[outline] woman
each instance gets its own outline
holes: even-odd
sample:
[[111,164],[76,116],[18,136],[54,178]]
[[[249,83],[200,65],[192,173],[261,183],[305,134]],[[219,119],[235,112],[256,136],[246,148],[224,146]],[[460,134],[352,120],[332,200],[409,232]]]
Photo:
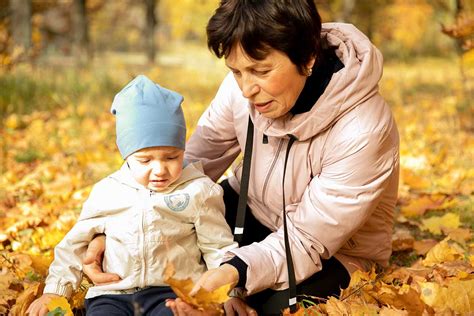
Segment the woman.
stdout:
[[[224,57],[231,72],[223,81],[214,100],[202,116],[186,147],[186,159],[202,161],[207,175],[216,181],[245,148],[249,117],[254,126],[252,151],[249,175],[247,210],[242,241],[239,248],[231,251],[233,257],[217,269],[206,272],[195,288],[213,289],[230,282],[245,295],[247,303],[261,315],[279,314],[282,309],[295,303],[294,296],[288,294],[292,273],[296,281],[296,293],[320,297],[337,296],[350,280],[350,273],[358,269],[368,270],[374,263],[386,267],[390,258],[393,215],[396,202],[399,172],[398,133],[390,109],[378,92],[378,84],[382,74],[382,56],[364,35],[353,26],[345,24],[322,24],[313,0],[223,0],[207,25],[208,46],[219,57]],[[227,222],[234,229],[237,203],[242,182],[242,164],[234,169],[234,176],[223,182]],[[252,310],[241,301],[234,299],[226,307],[226,313],[244,315]],[[176,314],[188,314],[189,306],[179,300],[168,304]]]

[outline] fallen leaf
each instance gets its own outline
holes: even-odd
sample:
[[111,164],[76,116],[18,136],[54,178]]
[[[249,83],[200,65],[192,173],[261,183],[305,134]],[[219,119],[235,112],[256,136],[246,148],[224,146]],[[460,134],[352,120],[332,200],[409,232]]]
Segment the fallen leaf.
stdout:
[[427,219],[423,219],[421,228],[424,230],[427,230],[434,234],[441,234],[441,228],[458,228],[460,224],[459,214],[447,213],[441,217],[435,216],[431,217]]
[[39,282],[35,282],[24,290],[17,298],[15,304],[12,308],[9,315],[12,316],[21,316],[26,315],[26,311],[31,303],[37,298],[38,294],[42,292],[43,288],[43,284]]
[[447,234],[450,239],[455,241],[461,244],[465,245],[467,241],[469,241],[472,237],[472,231],[468,228],[456,228],[442,227],[442,229],[443,233]]
[[47,305],[49,312],[55,312],[59,311],[63,314],[60,315],[69,316],[73,316],[73,314],[70,306],[66,298],[64,297],[61,297],[57,298],[53,298]]
[[449,238],[446,238],[435,246],[427,253],[426,258],[421,262],[425,266],[432,266],[436,264],[445,262],[449,261],[453,261],[459,258],[463,257],[463,250],[459,248],[456,244],[448,244]]
[[395,230],[392,236],[392,250],[395,251],[400,251],[413,249],[414,242],[415,240],[413,236],[410,232],[410,231],[403,229],[398,229],[396,230]]
[[417,198],[411,199],[409,203],[401,208],[401,212],[404,216],[411,217],[420,216],[424,214],[428,210],[438,209],[443,203],[446,200],[446,196],[442,194],[434,194],[432,195],[423,195]]
[[221,305],[229,299],[228,294],[231,288],[231,284],[226,284],[211,292],[209,292],[202,288],[193,296],[188,295],[194,287],[194,283],[190,278],[183,280],[178,280],[173,278],[174,272],[174,267],[170,262],[166,266],[164,276],[164,282],[170,285],[177,296],[187,303],[192,305],[201,310],[211,310],[219,313],[223,313]]
[[421,290],[421,299],[428,305],[434,308],[439,313],[443,313],[451,311],[465,315],[466,314],[473,311],[474,295],[474,280],[462,280],[458,281],[452,281],[448,286],[443,287],[436,283],[430,282],[424,282],[420,284]]
[[412,288],[409,285],[405,284],[400,288],[390,285],[383,284],[380,288],[377,293],[377,299],[382,302],[386,305],[395,307],[398,309],[404,309],[408,311],[410,315],[421,315],[424,309],[424,303],[420,299],[418,293]]
[[416,240],[413,245],[413,248],[418,255],[424,255],[431,249],[436,245],[438,244],[438,241],[437,241],[433,239],[425,239],[421,240]]

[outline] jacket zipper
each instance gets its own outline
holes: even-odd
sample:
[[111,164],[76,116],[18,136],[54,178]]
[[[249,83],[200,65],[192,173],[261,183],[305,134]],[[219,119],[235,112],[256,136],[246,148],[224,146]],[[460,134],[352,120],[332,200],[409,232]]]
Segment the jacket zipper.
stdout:
[[262,201],[264,206],[268,206],[266,204],[266,196],[268,184],[270,178],[272,173],[273,173],[274,167],[278,159],[283,143],[283,139],[280,139],[280,141],[278,147],[277,152],[272,162],[268,172],[265,179],[262,191]]
[[[145,202],[141,210],[141,216],[142,246],[142,258],[141,279],[141,283],[140,288],[144,288],[146,284],[145,282],[146,278],[146,268],[147,270],[146,263],[146,255],[145,234],[145,213],[148,207],[149,203],[149,197],[148,199],[144,199]],[[151,197],[151,190],[150,192],[150,199]]]

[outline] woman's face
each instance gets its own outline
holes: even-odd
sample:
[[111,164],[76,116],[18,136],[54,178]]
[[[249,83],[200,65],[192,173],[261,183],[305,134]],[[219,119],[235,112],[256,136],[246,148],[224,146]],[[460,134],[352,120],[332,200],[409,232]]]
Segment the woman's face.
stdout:
[[[240,44],[236,44],[226,58],[226,65],[232,71],[244,97],[248,99],[253,107],[266,118],[278,118],[288,113],[295,103],[304,86],[306,80],[306,76],[299,73],[297,67],[291,61],[285,53],[272,48],[263,60],[257,60],[253,59],[245,53]],[[312,67],[314,63],[314,59],[309,63],[308,67]]]

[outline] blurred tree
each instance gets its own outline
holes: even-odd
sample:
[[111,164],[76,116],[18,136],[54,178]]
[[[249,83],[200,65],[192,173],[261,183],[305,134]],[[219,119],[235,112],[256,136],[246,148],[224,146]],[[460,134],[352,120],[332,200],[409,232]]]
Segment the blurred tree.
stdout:
[[92,56],[92,49],[90,44],[88,27],[88,23],[86,5],[86,0],[73,0],[71,13],[72,17],[73,31],[73,51],[77,61],[79,64],[83,64],[87,62]]
[[150,63],[154,62],[156,52],[155,37],[155,30],[157,23],[155,12],[156,6],[156,0],[144,0],[145,8],[146,21],[144,29],[144,36],[145,46],[147,58]]
[[468,101],[474,99],[474,73],[466,71],[466,64],[470,64],[470,61],[467,61],[469,55],[474,53],[474,5],[472,1],[456,0],[453,12],[455,22],[448,26],[442,23],[442,32],[452,38],[455,42],[457,52],[459,57],[459,65],[461,77],[462,80],[464,93]]
[[10,3],[11,16],[10,23],[10,31],[12,35],[13,43],[13,50],[19,49],[23,59],[28,60],[30,51],[32,44],[32,26],[31,22],[32,14],[32,4],[31,0],[11,0]]

